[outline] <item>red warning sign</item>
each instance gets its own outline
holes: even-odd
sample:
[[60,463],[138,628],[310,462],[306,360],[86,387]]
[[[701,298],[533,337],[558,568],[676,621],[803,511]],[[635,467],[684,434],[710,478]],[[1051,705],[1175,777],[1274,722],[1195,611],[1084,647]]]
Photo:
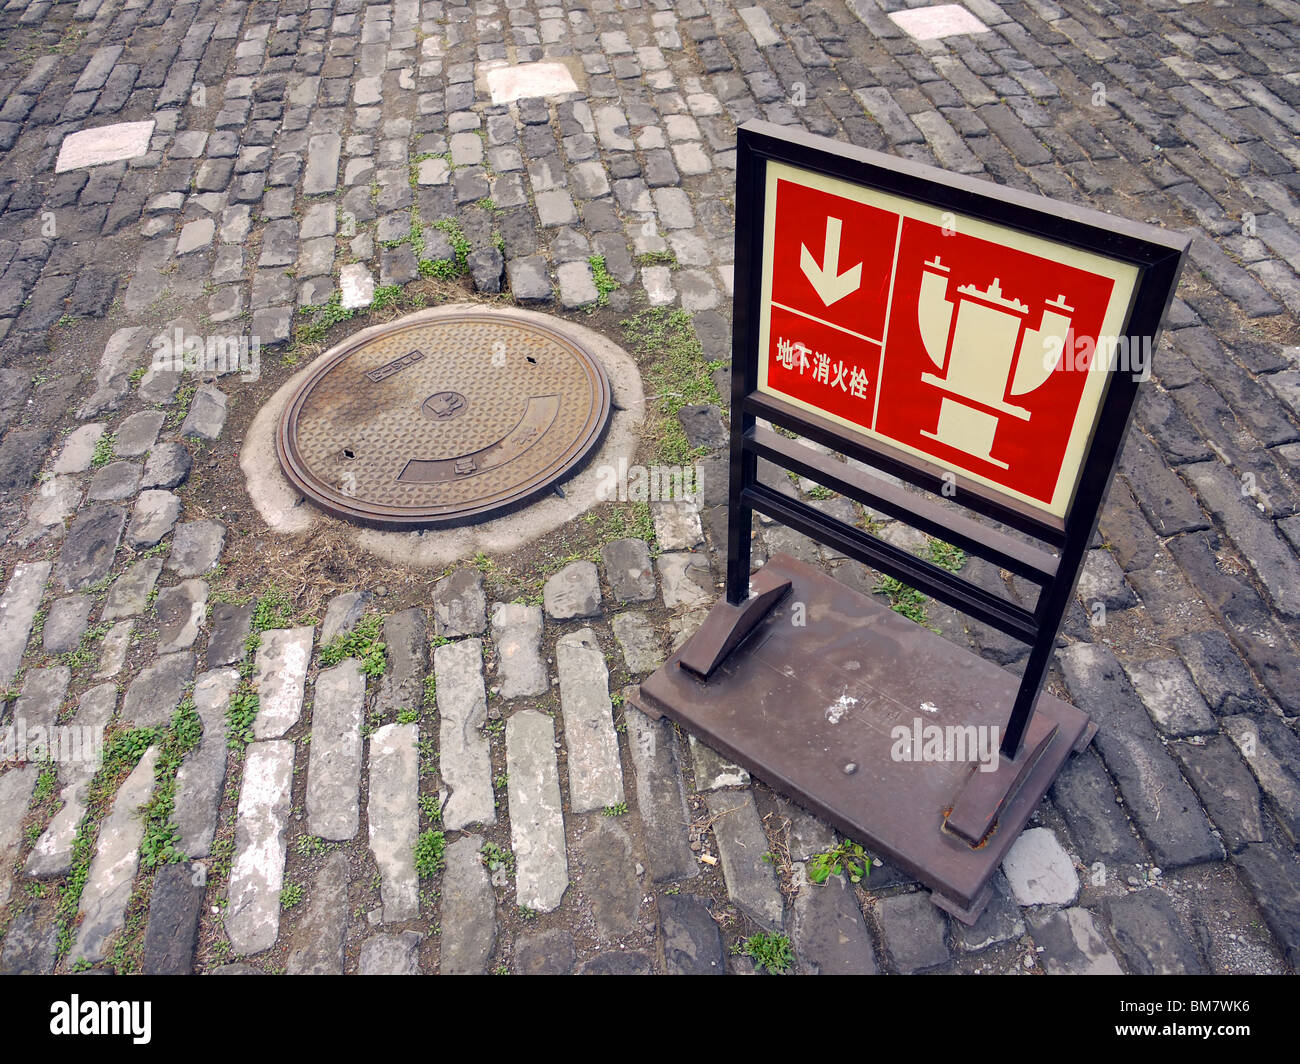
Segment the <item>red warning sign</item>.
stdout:
[[966,219],[893,197],[811,175],[774,163],[769,167],[768,238],[759,362],[759,387],[931,461],[974,477],[1042,508],[1061,514],[1086,450],[1087,438],[1103,393],[1105,373],[1092,372],[1099,349],[1098,370],[1110,365],[1107,331],[1117,332],[1122,310],[1114,296],[1124,287],[1106,260],[986,223]]

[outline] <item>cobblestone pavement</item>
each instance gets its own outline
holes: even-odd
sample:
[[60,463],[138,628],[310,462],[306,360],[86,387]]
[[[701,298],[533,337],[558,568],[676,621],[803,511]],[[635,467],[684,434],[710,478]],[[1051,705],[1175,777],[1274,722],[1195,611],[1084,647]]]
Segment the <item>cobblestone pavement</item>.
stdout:
[[[749,972],[763,932],[788,936],[797,971],[1279,972],[1300,962],[1300,681],[1295,642],[1300,633],[1300,365],[1294,316],[1300,306],[1300,3],[966,0],[963,33],[917,40],[896,0],[729,3],[356,0],[10,0],[0,3],[0,673],[5,725],[110,727],[103,764],[6,760],[0,780],[0,970],[50,972],[92,967],[161,972]],[[836,844],[832,832],[684,735],[625,706],[622,693],[691,631],[719,589],[722,478],[706,476],[704,506],[665,505],[519,592],[506,560],[480,557],[420,585],[391,567],[293,571],[249,506],[236,472],[241,433],[258,403],[325,340],[453,289],[606,322],[648,306],[686,312],[707,361],[728,361],[735,126],[754,116],[1196,234],[1190,261],[1049,682],[1102,724],[1094,746],[1073,759],[1004,865],[993,904],[974,928],[953,923],[900,870],[878,863],[864,884],[809,884],[808,861]],[[257,340],[261,373],[191,374],[155,363],[161,336]],[[873,576],[780,527],[766,525],[755,552],[787,550],[872,593]],[[930,602],[928,623],[1012,669],[1018,647]],[[708,376],[681,423],[716,475],[724,414],[708,404]],[[498,103],[508,65],[556,62],[550,95]],[[975,579],[1014,598],[1025,588],[970,560]],[[845,499],[817,503],[854,518]],[[880,534],[924,547],[888,524]]]

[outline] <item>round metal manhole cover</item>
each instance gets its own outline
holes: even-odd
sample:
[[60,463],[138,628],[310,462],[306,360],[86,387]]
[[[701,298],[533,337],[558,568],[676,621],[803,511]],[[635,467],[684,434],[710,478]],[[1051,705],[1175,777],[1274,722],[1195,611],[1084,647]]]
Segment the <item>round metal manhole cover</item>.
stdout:
[[335,515],[378,527],[399,528],[461,524],[513,508],[546,491],[581,462],[600,441],[611,415],[610,384],[601,364],[572,339],[549,327],[487,313],[459,313],[367,330],[329,354],[296,391],[281,416],[276,440],[280,463],[287,476],[308,498]]

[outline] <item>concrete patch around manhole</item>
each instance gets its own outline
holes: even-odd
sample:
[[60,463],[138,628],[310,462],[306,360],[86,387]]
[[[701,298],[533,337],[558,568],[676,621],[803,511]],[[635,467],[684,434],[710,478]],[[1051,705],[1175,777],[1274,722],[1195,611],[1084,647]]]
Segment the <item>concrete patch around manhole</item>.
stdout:
[[945,4],[890,13],[889,18],[914,39],[923,41],[940,39],[945,37],[988,32],[988,27],[975,15],[961,4]]
[[146,154],[155,125],[154,119],[136,122],[120,123],[77,131],[66,136],[61,145],[55,168],[56,173],[134,158]]
[[489,68],[483,74],[493,103],[497,105],[512,103],[525,98],[537,98],[548,99],[580,91],[571,68],[561,62],[535,62]]
[[[241,448],[240,462],[252,504],[275,533],[298,534],[326,524],[339,530],[364,549],[390,562],[421,567],[441,567],[480,551],[491,555],[510,553],[572,521],[602,499],[600,488],[609,482],[601,468],[617,468],[621,459],[630,464],[639,442],[645,399],[637,364],[613,342],[593,330],[541,313],[473,304],[456,304],[415,313],[395,322],[363,330],[309,364],[287,381],[255,415]],[[312,504],[281,470],[275,441],[282,416],[303,385],[339,354],[339,348],[357,346],[391,332],[395,326],[437,325],[468,314],[496,317],[503,323],[564,334],[598,362],[608,380],[611,411],[604,438],[578,471],[559,483],[564,496],[550,492],[520,509],[478,523],[451,528],[428,528],[407,532],[365,528],[329,515]]]

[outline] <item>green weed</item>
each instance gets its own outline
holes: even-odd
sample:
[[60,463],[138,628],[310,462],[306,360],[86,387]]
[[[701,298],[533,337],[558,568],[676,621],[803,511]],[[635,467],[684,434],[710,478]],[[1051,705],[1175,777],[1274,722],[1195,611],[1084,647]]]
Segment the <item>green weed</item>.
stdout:
[[871,860],[861,845],[845,839],[829,852],[815,854],[808,863],[809,880],[817,884],[823,884],[829,876],[846,873],[851,883],[858,883],[870,873]]
[[744,940],[741,951],[753,960],[756,967],[774,974],[784,974],[791,969],[794,959],[790,939],[785,935],[760,931]]
[[414,852],[414,856],[417,872],[421,878],[430,878],[442,870],[445,864],[445,832],[430,829],[422,833],[418,838]]
[[356,658],[360,663],[361,670],[367,677],[377,677],[383,674],[386,666],[386,644],[381,640],[383,619],[379,614],[367,614],[349,631],[341,634],[321,649],[321,664],[326,667],[332,667],[347,658]]

